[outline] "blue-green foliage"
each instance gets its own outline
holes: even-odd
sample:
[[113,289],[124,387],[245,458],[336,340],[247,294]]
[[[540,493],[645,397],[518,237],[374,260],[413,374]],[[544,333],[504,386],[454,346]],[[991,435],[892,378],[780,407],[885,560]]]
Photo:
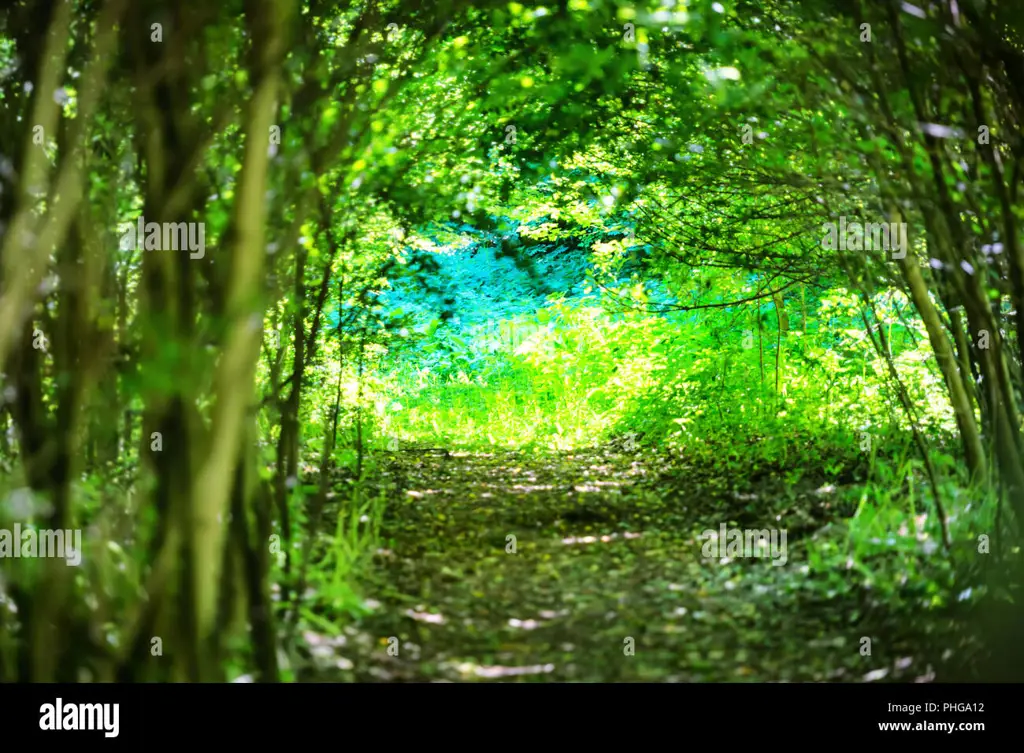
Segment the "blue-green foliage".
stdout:
[[538,242],[521,237],[511,219],[492,218],[493,230],[484,230],[465,224],[450,223],[425,229],[421,235],[432,245],[437,267],[431,286],[438,292],[427,296],[421,282],[411,278],[398,281],[380,297],[386,318],[409,315],[414,323],[409,340],[414,347],[405,352],[407,358],[415,358],[420,365],[435,368],[453,364],[453,357],[459,360],[459,366],[472,368],[472,359],[455,355],[473,345],[473,350],[485,353],[497,350],[502,342],[500,322],[531,316],[551,299],[572,300],[594,294],[586,293],[589,264],[584,239],[571,235]]

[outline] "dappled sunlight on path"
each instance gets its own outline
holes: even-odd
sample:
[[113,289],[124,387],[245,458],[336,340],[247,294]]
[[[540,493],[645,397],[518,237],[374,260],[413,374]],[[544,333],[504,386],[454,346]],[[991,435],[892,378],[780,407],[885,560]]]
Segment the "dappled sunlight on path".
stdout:
[[[386,473],[398,485],[383,524],[386,547],[378,557],[371,590],[375,610],[349,631],[349,648],[311,672],[312,676],[375,681],[482,681],[508,678],[521,681],[690,681],[911,680],[932,671],[908,631],[888,623],[885,614],[874,615],[872,626],[851,624],[851,615],[859,615],[861,595],[853,591],[844,599],[824,596],[805,564],[798,536],[790,538],[788,559],[781,568],[759,557],[706,557],[699,534],[736,516],[745,496],[724,488],[719,500],[668,479],[656,462],[609,451],[531,456],[520,453],[445,455],[411,452],[395,453]],[[868,658],[859,653],[860,637],[885,631],[888,640]]]

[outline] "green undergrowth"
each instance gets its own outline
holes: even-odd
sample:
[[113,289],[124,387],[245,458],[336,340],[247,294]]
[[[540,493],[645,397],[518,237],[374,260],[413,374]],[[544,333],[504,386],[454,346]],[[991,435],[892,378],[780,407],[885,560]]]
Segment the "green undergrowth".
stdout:
[[[735,426],[757,431],[769,421],[783,421],[790,427],[824,433],[861,431],[865,446],[905,422],[887,389],[885,365],[873,352],[862,331],[838,322],[822,323],[826,315],[848,316],[854,302],[839,294],[800,329],[790,329],[778,344],[776,335],[739,329],[725,316],[699,318],[686,313],[655,315],[634,310],[610,311],[596,295],[552,301],[529,316],[521,315],[459,330],[451,327],[436,329],[431,346],[441,348],[441,355],[431,361],[407,362],[386,372],[387,425],[390,435],[407,442],[463,447],[538,448],[566,450],[643,432],[662,443],[684,442],[686,437]],[[919,421],[936,435],[950,432],[952,419],[942,397],[940,381],[929,366],[924,332],[915,332],[916,338],[894,355],[915,402],[923,407]]]

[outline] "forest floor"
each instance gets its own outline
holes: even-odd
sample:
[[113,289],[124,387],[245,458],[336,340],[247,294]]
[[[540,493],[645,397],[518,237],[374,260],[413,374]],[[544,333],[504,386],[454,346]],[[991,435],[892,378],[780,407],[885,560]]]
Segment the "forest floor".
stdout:
[[[851,572],[844,589],[806,565],[806,541],[846,513],[837,488],[810,477],[789,486],[774,472],[752,480],[703,461],[672,460],[608,449],[556,454],[408,451],[392,453],[382,472],[392,489],[373,570],[364,590],[373,611],[335,638],[306,633],[318,667],[300,679],[311,681],[795,681],[943,681],[950,656],[973,650],[952,619],[924,609],[925,594],[907,593],[880,599]],[[703,557],[701,531],[720,527],[769,528],[787,528],[786,563],[775,566],[770,556],[727,559]]]

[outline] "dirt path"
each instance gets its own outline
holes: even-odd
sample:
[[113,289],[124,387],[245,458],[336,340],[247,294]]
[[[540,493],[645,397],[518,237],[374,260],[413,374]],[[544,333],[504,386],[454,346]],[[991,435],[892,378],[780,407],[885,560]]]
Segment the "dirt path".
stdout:
[[[598,451],[542,457],[514,454],[395,453],[386,473],[396,486],[384,524],[384,542],[368,592],[374,612],[333,642],[308,634],[321,665],[308,679],[374,681],[487,680],[558,681],[791,681],[812,680],[927,681],[934,678],[940,648],[923,641],[924,625],[890,613],[862,589],[838,593],[806,567],[803,541],[822,524],[828,489],[784,495],[767,480],[761,489],[742,491],[710,470],[653,468],[637,455]],[[770,558],[703,558],[700,532],[721,525],[764,528],[769,514],[788,530],[786,565],[773,567]],[[871,656],[861,654],[865,635],[872,638]]]

